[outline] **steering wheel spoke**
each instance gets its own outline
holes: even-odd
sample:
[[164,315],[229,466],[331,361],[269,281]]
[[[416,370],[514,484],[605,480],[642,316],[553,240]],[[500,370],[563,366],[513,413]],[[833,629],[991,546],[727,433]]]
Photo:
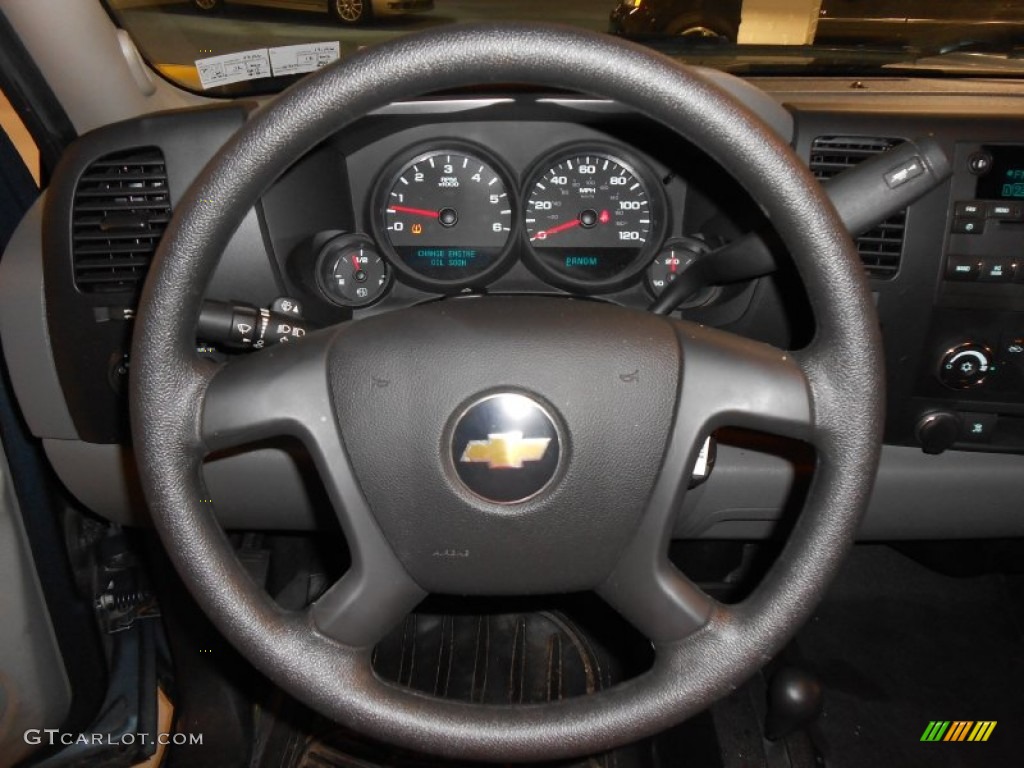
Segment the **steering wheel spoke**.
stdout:
[[683,354],[683,372],[674,426],[661,472],[640,525],[608,580],[597,590],[600,595],[657,645],[684,639],[707,623],[717,603],[671,564],[666,554],[676,513],[680,509],[699,450],[710,433],[720,426],[748,427],[780,435],[811,440],[814,434],[811,392],[806,376],[791,354],[765,344],[679,320],[675,324]]
[[202,436],[208,451],[221,450],[276,436],[289,435],[300,439],[310,453],[348,541],[352,564],[346,574],[320,597],[310,609],[313,622],[320,632],[348,646],[361,647],[374,644],[426,595],[401,566],[376,523],[360,491],[339,433],[328,383],[327,363],[332,337],[326,330],[294,344],[274,347],[222,366],[212,377],[205,391]]
[[312,621],[319,631],[344,645],[356,647],[368,647],[377,643],[409,613],[425,597],[425,592],[413,581],[393,558],[364,558],[315,601],[310,610]]
[[676,439],[684,439],[697,449],[708,434],[721,426],[744,427],[782,436],[814,442],[814,414],[811,388],[805,373],[792,353],[733,334],[681,321],[676,323],[684,358],[681,394],[676,417]]
[[210,452],[231,448],[272,437],[285,435],[297,437],[308,445],[316,442],[322,430],[337,430],[328,386],[326,361],[331,339],[328,331],[309,335],[297,343],[275,346],[224,364],[214,373],[205,390],[201,433],[206,449]]
[[656,645],[671,643],[685,638],[705,625],[713,612],[716,602],[670,563],[664,552],[659,556],[651,552],[650,540],[641,535],[637,537],[607,581],[597,589],[598,594],[621,615]]

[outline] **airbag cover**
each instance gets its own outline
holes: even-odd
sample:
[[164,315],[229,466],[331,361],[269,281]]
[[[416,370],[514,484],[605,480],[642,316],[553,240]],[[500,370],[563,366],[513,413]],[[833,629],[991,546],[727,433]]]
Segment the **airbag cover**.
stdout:
[[[331,358],[331,386],[346,448],[366,499],[400,560],[423,588],[431,592],[469,594],[525,594],[589,589],[604,580],[637,526],[661,463],[673,420],[681,363],[679,345],[670,324],[659,317],[595,302],[533,297],[478,297],[442,301],[364,320],[338,335]],[[552,480],[524,501],[490,501],[471,491],[457,474],[456,463],[466,454],[464,434],[455,435],[456,425],[471,406],[494,393],[520,393],[541,406],[554,421],[559,451]],[[483,430],[469,458],[493,459],[496,464],[510,463],[507,449]],[[527,454],[522,468],[497,467],[478,471],[506,474],[535,471]],[[553,456],[547,444],[536,465]]]

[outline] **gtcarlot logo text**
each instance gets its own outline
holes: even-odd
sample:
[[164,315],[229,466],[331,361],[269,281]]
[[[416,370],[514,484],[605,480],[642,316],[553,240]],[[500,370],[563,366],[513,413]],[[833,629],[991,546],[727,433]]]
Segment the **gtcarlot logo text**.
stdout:
[[203,733],[160,733],[154,734],[146,732],[119,734],[121,735],[95,733],[91,734],[81,733],[77,734],[62,732],[58,729],[29,729],[24,732],[24,742],[31,745],[67,746],[76,745],[99,745],[124,746],[153,744],[166,746],[203,745]]

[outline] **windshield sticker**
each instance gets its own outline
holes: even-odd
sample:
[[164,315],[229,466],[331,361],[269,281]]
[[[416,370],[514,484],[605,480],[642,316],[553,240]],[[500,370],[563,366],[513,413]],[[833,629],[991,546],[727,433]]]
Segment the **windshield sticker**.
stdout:
[[195,62],[202,86],[206,89],[252,80],[271,77],[271,65],[268,49],[258,49],[200,59]]
[[340,41],[329,42],[302,44],[269,48],[269,54],[273,75],[278,76],[301,74],[312,72],[340,59]]

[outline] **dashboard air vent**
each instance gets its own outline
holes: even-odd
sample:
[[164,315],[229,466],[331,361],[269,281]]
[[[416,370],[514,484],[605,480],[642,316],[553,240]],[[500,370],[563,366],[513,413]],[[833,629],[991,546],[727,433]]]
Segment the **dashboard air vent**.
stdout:
[[[816,179],[826,180],[872,156],[886,151],[902,143],[903,139],[862,137],[837,137],[830,136],[813,139],[809,166]],[[906,216],[906,209],[881,222],[879,226],[856,239],[858,250],[869,276],[878,279],[893,278],[899,269],[903,246]]]
[[75,191],[72,216],[72,252],[75,286],[86,294],[112,294],[132,298],[140,289],[153,254],[170,218],[171,212],[164,157],[160,150],[150,147],[114,153],[94,161],[84,172]]

